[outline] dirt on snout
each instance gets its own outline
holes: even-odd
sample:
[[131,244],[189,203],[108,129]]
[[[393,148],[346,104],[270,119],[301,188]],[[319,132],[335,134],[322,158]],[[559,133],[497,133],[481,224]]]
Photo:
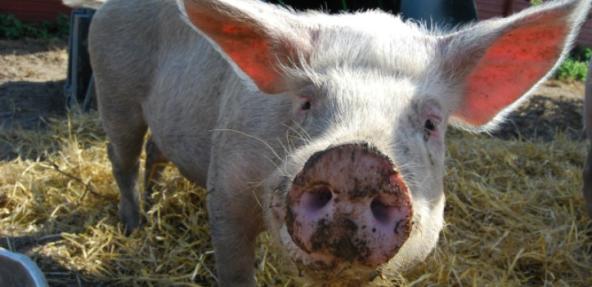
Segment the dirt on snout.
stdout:
[[366,241],[357,239],[357,233],[358,227],[356,223],[347,218],[340,218],[331,223],[324,219],[319,222],[315,232],[311,238],[312,251],[317,252],[321,251],[328,252],[338,258],[347,262],[353,262],[355,261],[364,262],[371,252]]

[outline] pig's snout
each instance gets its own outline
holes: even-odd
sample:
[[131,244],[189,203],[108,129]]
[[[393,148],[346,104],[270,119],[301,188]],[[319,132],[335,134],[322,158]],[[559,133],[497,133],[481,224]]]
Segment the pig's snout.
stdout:
[[366,144],[347,144],[329,148],[310,157],[301,171],[295,178],[291,189],[288,194],[286,221],[289,233],[296,244],[310,256],[315,266],[333,267],[341,263],[358,264],[370,267],[376,267],[386,262],[396,254],[408,237],[411,229],[412,210],[411,197],[406,185],[390,159],[376,149]]

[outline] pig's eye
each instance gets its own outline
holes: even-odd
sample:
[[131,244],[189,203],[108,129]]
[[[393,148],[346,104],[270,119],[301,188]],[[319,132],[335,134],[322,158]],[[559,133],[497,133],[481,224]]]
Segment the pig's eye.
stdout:
[[430,119],[427,119],[424,124],[424,134],[426,138],[426,139],[430,137],[435,130],[436,132],[436,126],[434,122]]
[[312,106],[310,101],[306,101],[302,104],[301,109],[301,110],[306,111],[311,109],[311,105]]

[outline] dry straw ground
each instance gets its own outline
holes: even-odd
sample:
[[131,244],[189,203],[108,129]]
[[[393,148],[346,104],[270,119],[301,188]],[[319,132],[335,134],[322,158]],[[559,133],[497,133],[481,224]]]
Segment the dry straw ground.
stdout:
[[[30,255],[39,263],[53,286],[213,286],[213,258],[204,206],[204,191],[182,178],[174,168],[168,169],[155,194],[156,204],[148,213],[148,223],[143,229],[129,237],[124,236],[117,217],[117,192],[105,151],[105,141],[96,113],[51,121],[47,130],[40,132],[17,130],[0,132],[0,141],[11,143],[21,157],[8,161],[0,161],[0,236],[0,244]],[[592,223],[585,215],[581,193],[581,170],[586,144],[558,134],[551,142],[511,141],[453,131],[447,138],[448,144],[446,185],[447,205],[445,213],[447,224],[437,248],[426,262],[406,274],[379,278],[373,283],[380,286],[592,286]],[[295,282],[279,270],[281,264],[262,236],[258,251],[257,277],[261,286],[293,286]]]

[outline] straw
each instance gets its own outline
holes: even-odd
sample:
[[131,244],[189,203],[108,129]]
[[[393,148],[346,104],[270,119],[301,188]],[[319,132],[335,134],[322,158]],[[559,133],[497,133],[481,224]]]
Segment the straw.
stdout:
[[[46,131],[0,131],[0,141],[9,143],[20,157],[0,163],[0,238],[0,245],[29,254],[37,261],[53,286],[83,286],[92,285],[125,286],[212,286],[215,281],[214,258],[208,230],[204,190],[190,183],[173,168],[167,168],[154,196],[155,204],[147,213],[148,222],[142,229],[127,238],[117,217],[118,194],[105,151],[106,142],[97,114],[72,115],[67,119],[51,120]],[[447,170],[445,177],[445,189],[447,200],[445,219],[447,223],[436,249],[427,260],[403,274],[382,274],[372,284],[379,286],[592,286],[592,223],[586,216],[581,189],[581,174],[586,146],[584,142],[571,141],[559,133],[553,142],[504,141],[485,135],[473,135],[453,130],[448,137]],[[265,234],[258,245],[257,277],[259,286],[296,286],[300,279],[289,277],[281,267],[285,265]]]

